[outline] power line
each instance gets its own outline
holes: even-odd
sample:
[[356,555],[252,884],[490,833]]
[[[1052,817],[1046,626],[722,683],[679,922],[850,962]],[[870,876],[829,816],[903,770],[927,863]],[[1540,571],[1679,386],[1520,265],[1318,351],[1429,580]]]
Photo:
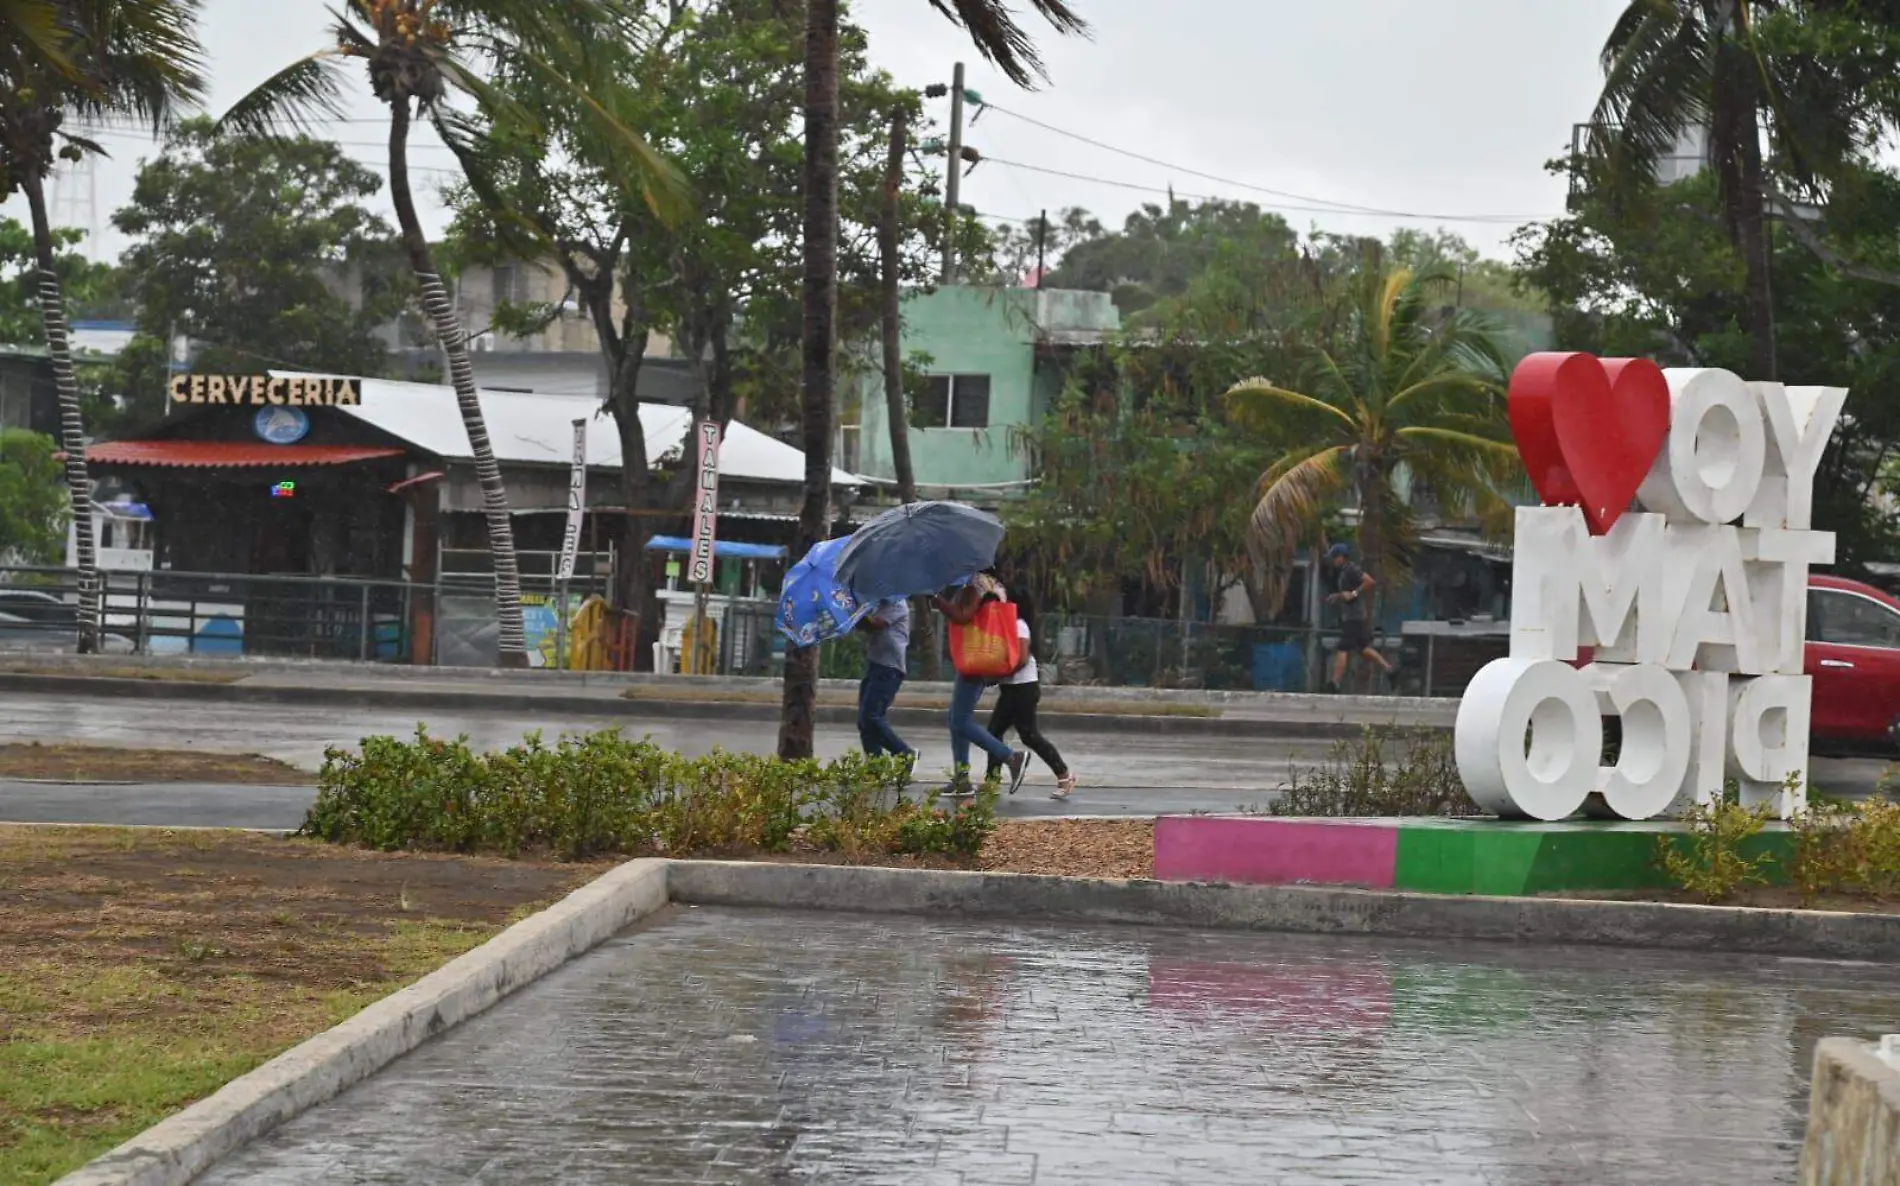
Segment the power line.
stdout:
[[[1278,198],[1321,208],[1319,212],[1344,213],[1450,221],[1499,222],[1536,221],[1539,216],[1522,216],[1505,214],[1471,215],[1438,214],[1390,210],[1341,202],[1273,189],[1174,164],[1055,126],[1012,110],[984,101],[982,110],[992,110],[1044,130],[1100,149],[1172,171]],[[1056,174],[1130,188],[1141,188],[1132,185],[1078,175]],[[1309,207],[1278,207],[1284,209],[1303,209]]]
[[[1434,221],[1456,221],[1506,225],[1539,220],[1538,216],[1492,215],[1460,215],[1388,210],[1343,209],[1335,206],[1320,206],[1279,203],[1260,203],[1263,209],[1321,214],[1395,217]],[[1057,177],[1147,193],[1164,194],[1201,201],[1230,201],[1234,199],[1215,195],[1184,193],[1173,188],[1099,177],[1060,170],[984,155],[981,162]]]

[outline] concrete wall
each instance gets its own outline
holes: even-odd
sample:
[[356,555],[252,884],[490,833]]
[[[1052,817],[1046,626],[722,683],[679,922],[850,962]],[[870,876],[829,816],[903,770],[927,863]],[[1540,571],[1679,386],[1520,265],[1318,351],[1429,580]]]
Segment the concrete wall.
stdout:
[[[925,486],[977,486],[1021,481],[1029,476],[1027,460],[1016,443],[1017,431],[1039,418],[1059,382],[1048,363],[1037,363],[1037,340],[1068,335],[1096,336],[1117,329],[1120,317],[1105,293],[1031,289],[953,286],[909,295],[904,304],[903,351],[907,359],[918,352],[930,354],[929,375],[979,374],[991,377],[987,428],[912,428],[910,445],[918,483]],[[860,381],[861,411],[858,471],[881,479],[894,477],[881,375],[874,370]]]
[[1800,1168],[1801,1186],[1900,1186],[1900,1071],[1884,1062],[1867,1043],[1836,1038],[1823,1040],[1817,1048],[1810,1097],[1810,1112]]

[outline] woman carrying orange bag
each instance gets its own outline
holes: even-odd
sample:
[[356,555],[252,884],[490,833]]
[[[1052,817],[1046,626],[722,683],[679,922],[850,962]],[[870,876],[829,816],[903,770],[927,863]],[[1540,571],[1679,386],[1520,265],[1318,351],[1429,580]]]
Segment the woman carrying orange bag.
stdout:
[[[975,794],[970,777],[970,752],[972,743],[1009,770],[1011,792],[1019,787],[1026,772],[1027,753],[1011,749],[976,722],[976,710],[985,689],[995,677],[963,670],[964,666],[978,667],[990,659],[990,639],[982,627],[996,628],[979,618],[998,617],[986,607],[1006,605],[1008,596],[993,568],[982,571],[948,597],[938,596],[935,604],[953,628],[952,654],[960,662],[948,716],[953,758],[953,779],[947,790],[953,797],[968,798]],[[1017,645],[1013,621],[1009,624],[1006,645]],[[965,632],[962,638],[955,637],[956,632]]]

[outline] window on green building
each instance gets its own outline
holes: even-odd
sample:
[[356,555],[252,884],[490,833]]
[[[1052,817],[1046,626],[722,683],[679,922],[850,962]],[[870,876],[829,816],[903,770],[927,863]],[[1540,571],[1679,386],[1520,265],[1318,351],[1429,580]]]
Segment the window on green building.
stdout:
[[989,427],[989,413],[991,378],[987,375],[928,375],[913,410],[913,427],[936,428],[982,429]]

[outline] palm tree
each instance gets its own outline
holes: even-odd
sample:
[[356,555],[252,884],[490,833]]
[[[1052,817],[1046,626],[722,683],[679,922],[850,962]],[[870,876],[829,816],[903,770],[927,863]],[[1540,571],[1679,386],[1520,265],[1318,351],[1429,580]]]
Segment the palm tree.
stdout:
[[1761,118],[1771,96],[1764,64],[1754,44],[1754,11],[1764,0],[1632,0],[1616,22],[1601,52],[1605,80],[1593,117],[1607,155],[1613,186],[1638,186],[1653,181],[1658,160],[1674,151],[1686,131],[1706,128],[1727,229],[1745,268],[1744,313],[1751,344],[1753,376],[1765,381],[1776,377],[1775,319],[1772,301]]
[[242,132],[268,133],[283,125],[300,126],[308,112],[338,113],[339,69],[352,61],[364,63],[373,93],[391,108],[388,147],[391,191],[403,243],[417,281],[421,303],[440,342],[470,445],[483,500],[494,571],[502,667],[527,666],[519,569],[506,493],[479,401],[467,341],[416,213],[407,155],[413,121],[425,118],[465,162],[473,156],[476,124],[448,102],[454,92],[471,97],[513,134],[535,136],[544,131],[535,115],[489,84],[481,70],[517,72],[546,80],[580,109],[593,111],[626,148],[629,178],[655,180],[669,175],[647,145],[600,106],[587,82],[588,71],[604,67],[595,49],[615,45],[627,15],[616,0],[347,0],[334,25],[335,44],[286,67],[233,107],[219,123]]
[[1438,266],[1419,272],[1368,267],[1362,271],[1339,349],[1314,351],[1301,392],[1259,377],[1238,382],[1226,394],[1230,412],[1238,423],[1289,444],[1261,477],[1251,526],[1257,561],[1266,572],[1269,604],[1281,601],[1296,547],[1317,535],[1323,514],[1347,497],[1357,501],[1359,550],[1363,563],[1390,584],[1406,580],[1417,528],[1402,481],[1408,478],[1447,514],[1474,513],[1494,520],[1509,509],[1500,491],[1522,473],[1505,414],[1505,366],[1486,321],[1469,310],[1442,311],[1446,287],[1456,283],[1455,273]]
[[196,100],[203,93],[202,54],[195,32],[199,0],[0,0],[0,200],[20,190],[27,199],[34,239],[40,303],[60,411],[60,437],[74,529],[79,588],[78,651],[88,654],[98,649],[101,601],[82,420],[44,182],[58,160],[76,161],[104,150],[68,125],[127,119],[161,129],[181,104]]
[[[829,524],[835,369],[835,320],[837,297],[839,0],[806,0],[804,125],[805,133],[801,426],[806,468],[794,553],[800,555],[826,537]],[[1006,0],[928,0],[931,6],[969,33],[978,51],[1020,86],[1028,86],[1043,72],[1040,57]],[[786,659],[778,753],[787,760],[812,756],[817,676],[816,648],[793,648]],[[1065,0],[1028,0],[1029,5],[1061,33],[1084,33],[1088,27]]]

